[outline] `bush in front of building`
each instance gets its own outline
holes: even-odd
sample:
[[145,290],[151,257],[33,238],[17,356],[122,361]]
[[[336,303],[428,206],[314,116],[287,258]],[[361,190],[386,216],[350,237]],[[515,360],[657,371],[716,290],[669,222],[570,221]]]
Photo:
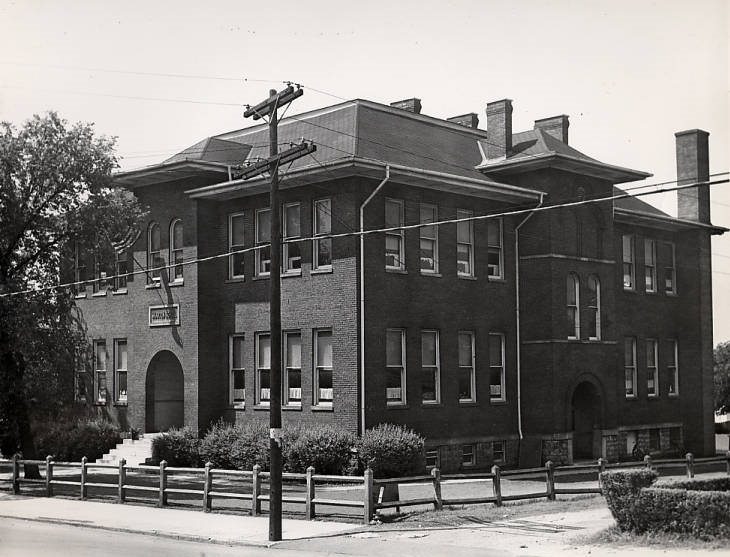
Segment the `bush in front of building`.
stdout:
[[304,428],[299,428],[284,435],[283,444],[283,457],[286,470],[297,473],[304,473],[309,466],[314,467],[316,473],[321,474],[346,475],[353,470],[350,463],[356,439],[353,434],[331,425],[322,425]]
[[257,464],[265,471],[269,470],[269,433],[267,424],[260,422],[251,422],[241,425],[235,426],[219,422],[212,426],[202,440],[200,446],[200,455],[203,462],[211,462],[214,468],[238,470],[252,470],[253,466]]
[[154,438],[152,442],[152,460],[154,464],[159,464],[162,460],[166,461],[169,466],[188,467],[201,467],[200,447],[201,443],[197,431],[188,426],[179,429],[173,428],[159,436]]
[[600,474],[601,490],[614,517],[619,528],[623,531],[632,531],[636,529],[635,516],[635,511],[634,507],[640,491],[642,488],[651,486],[658,479],[658,474],[653,470],[643,468],[639,469],[605,471]]
[[121,432],[118,427],[105,420],[104,419],[75,420],[71,422],[61,421],[47,422],[35,425],[34,434],[37,453],[41,459],[51,455],[55,461],[68,462],[79,462],[85,455],[89,461],[100,458],[122,441]]
[[375,427],[366,431],[363,436],[358,439],[356,446],[360,465],[363,469],[368,467],[372,468],[375,478],[383,478],[405,476],[424,472],[424,439],[413,431],[400,425],[386,424],[380,424]]

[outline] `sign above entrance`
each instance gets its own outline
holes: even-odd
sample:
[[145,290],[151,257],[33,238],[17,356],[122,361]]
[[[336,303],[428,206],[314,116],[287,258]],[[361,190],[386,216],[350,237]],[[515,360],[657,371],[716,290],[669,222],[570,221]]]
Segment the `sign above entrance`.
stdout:
[[149,327],[172,326],[180,325],[179,304],[174,304],[172,305],[167,305],[149,306]]

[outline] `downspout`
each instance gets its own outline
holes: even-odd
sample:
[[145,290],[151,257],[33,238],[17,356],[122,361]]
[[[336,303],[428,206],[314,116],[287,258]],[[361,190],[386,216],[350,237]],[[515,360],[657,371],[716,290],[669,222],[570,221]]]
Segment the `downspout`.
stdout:
[[[515,244],[514,248],[515,254],[515,273],[516,323],[516,349],[517,393],[517,411],[519,439],[523,440],[521,396],[521,344],[520,311],[520,302],[519,249],[519,230],[534,214],[534,210],[532,211],[515,227]],[[538,209],[543,205],[544,197],[545,193],[540,193],[540,199],[538,204],[534,209]]]
[[365,297],[364,276],[365,272],[364,261],[364,222],[364,209],[390,178],[390,165],[386,164],[385,169],[385,177],[360,206],[359,210],[360,228],[360,334],[360,385],[361,395],[360,399],[361,411],[361,421],[360,432],[362,436],[365,432]]

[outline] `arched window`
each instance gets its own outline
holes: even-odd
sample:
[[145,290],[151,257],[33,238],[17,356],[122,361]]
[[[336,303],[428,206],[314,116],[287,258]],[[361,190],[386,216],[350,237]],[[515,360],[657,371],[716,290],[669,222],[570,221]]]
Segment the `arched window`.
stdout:
[[569,339],[580,339],[580,323],[579,300],[579,278],[574,272],[567,275],[566,292],[566,306],[567,310],[568,334]]
[[601,336],[601,290],[599,277],[592,275],[588,279],[588,289],[589,293],[588,306],[588,336],[590,340],[600,340]]
[[170,225],[169,246],[169,260],[172,267],[171,272],[171,281],[178,281],[183,279],[183,225],[181,219],[174,219]]
[[165,264],[161,256],[161,247],[160,228],[158,224],[153,222],[148,226],[147,251],[148,282],[150,283],[159,281],[161,272],[160,267]]

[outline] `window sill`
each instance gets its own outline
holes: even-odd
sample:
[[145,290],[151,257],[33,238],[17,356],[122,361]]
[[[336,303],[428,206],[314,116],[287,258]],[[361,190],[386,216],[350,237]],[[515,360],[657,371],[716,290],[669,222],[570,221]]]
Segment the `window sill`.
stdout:
[[112,294],[113,296],[124,295],[128,294],[128,291],[125,287],[124,289],[114,290],[113,289]]
[[678,297],[678,294],[675,292],[665,292],[665,294],[667,297],[676,298]]
[[310,271],[310,275],[325,274],[331,274],[333,273],[333,269],[330,265],[329,267],[324,267],[313,269]]
[[244,411],[245,409],[245,405],[239,406],[233,405],[229,405],[229,410],[238,411]]
[[420,273],[421,276],[433,277],[440,278],[443,276],[441,273],[431,271],[427,271],[421,270]]
[[638,397],[635,395],[631,395],[629,396],[625,396],[625,400],[630,401],[634,401],[638,400]]
[[108,403],[106,402],[97,401],[93,403],[94,406],[99,407],[106,407]]
[[334,410],[333,405],[327,405],[321,404],[319,405],[313,405],[311,408],[312,411],[319,412],[333,412]]
[[115,408],[116,407],[121,407],[125,408],[128,407],[128,402],[120,402],[118,401],[114,403]]
[[507,279],[504,277],[498,277],[488,276],[488,280],[489,282],[500,283],[507,283]]
[[74,299],[85,299],[87,297],[86,293],[82,293],[84,294],[78,294],[74,295]]
[[678,393],[670,393],[669,392],[668,397],[673,398],[677,398],[679,397]]
[[168,286],[171,287],[177,287],[184,286],[184,281],[183,279],[179,279],[169,283],[168,282]]
[[506,400],[502,399],[496,400],[498,399],[492,400],[490,398],[490,405],[500,406],[503,405],[507,405],[508,403]]
[[638,291],[634,288],[623,287],[623,292],[628,293],[634,294],[638,294]]
[[299,270],[293,271],[282,272],[280,276],[281,276],[282,279],[287,278],[297,277],[301,277],[302,273],[301,269],[297,269]]
[[146,289],[157,289],[161,288],[161,285],[159,281],[155,281],[157,282],[150,283],[145,286]]
[[266,274],[262,275],[255,275],[252,280],[257,281],[262,280],[266,280],[270,279],[270,274]]
[[258,405],[254,405],[253,409],[256,411],[268,411],[271,409],[270,408],[269,404],[256,404]]
[[421,407],[424,408],[439,408],[443,407],[442,403],[439,401],[422,401],[421,403]]
[[97,298],[102,297],[106,297],[107,295],[107,291],[105,290],[102,292],[97,292],[92,294],[92,297]]
[[659,395],[654,395],[648,394],[647,397],[648,400],[658,400],[660,399]]
[[385,270],[386,273],[398,274],[407,275],[408,273],[406,269],[398,268],[390,268],[386,267]]
[[478,405],[476,400],[471,400],[463,399],[465,400],[460,400],[458,401],[460,406],[469,407],[474,407]]
[[228,284],[241,283],[245,282],[245,276],[234,276],[236,277],[231,277],[225,280],[223,284]]
[[389,409],[408,409],[409,407],[406,403],[402,403],[395,402],[391,403],[386,403],[386,408]]
[[286,405],[282,405],[281,410],[284,411],[299,411],[303,410],[301,404],[284,404]]
[[477,277],[473,275],[465,275],[457,274],[457,278],[464,280],[468,280],[475,281],[477,280]]

